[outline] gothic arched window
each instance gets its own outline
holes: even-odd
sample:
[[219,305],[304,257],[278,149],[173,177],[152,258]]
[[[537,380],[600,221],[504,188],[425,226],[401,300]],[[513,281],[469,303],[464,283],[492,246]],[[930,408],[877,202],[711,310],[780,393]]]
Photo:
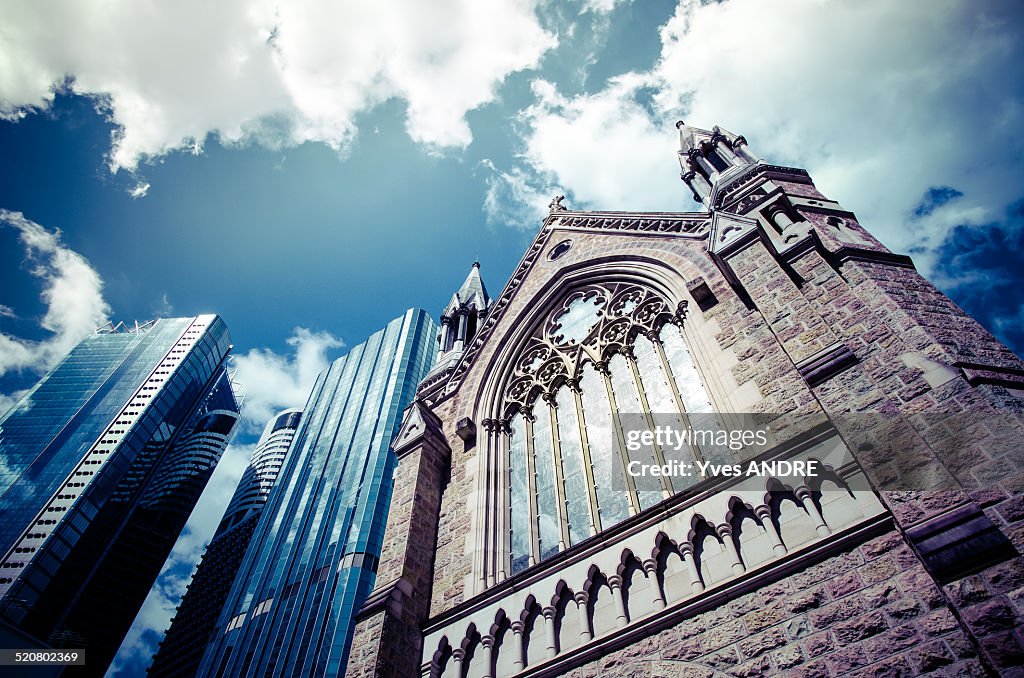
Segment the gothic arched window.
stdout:
[[694,480],[678,476],[638,478],[626,472],[631,461],[648,466],[702,461],[702,451],[695,445],[669,448],[641,442],[637,433],[667,425],[683,430],[694,414],[712,412],[711,404],[681,331],[682,313],[674,311],[662,297],[651,290],[632,284],[589,285],[572,291],[526,343],[515,362],[502,398],[508,456],[509,566],[513,575],[691,486]]

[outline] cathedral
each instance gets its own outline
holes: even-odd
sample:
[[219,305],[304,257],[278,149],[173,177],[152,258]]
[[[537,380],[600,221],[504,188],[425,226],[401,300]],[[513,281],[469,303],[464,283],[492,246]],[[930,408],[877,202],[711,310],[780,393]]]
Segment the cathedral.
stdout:
[[557,196],[532,244],[501,293],[491,298],[476,264],[441,316],[437,363],[422,381],[392,446],[398,458],[394,488],[374,589],[359,613],[346,675],[496,678],[508,676],[919,676],[1024,675],[1024,561],[1024,363],[919,274],[909,257],[886,250],[846,207],[820,193],[806,171],[760,160],[741,136],[716,127],[708,131],[679,122],[681,178],[702,210],[683,213],[573,211]]

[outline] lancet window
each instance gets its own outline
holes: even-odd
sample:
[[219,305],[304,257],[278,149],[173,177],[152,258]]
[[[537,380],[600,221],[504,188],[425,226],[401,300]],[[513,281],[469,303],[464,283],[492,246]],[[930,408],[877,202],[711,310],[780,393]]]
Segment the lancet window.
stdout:
[[680,477],[636,477],[627,471],[633,468],[700,461],[705,457],[697,445],[662,446],[639,433],[668,425],[682,431],[696,415],[714,411],[681,330],[686,305],[673,310],[660,294],[634,284],[589,285],[572,291],[538,329],[520,353],[502,398],[508,458],[509,566],[513,575],[687,488],[693,481]]

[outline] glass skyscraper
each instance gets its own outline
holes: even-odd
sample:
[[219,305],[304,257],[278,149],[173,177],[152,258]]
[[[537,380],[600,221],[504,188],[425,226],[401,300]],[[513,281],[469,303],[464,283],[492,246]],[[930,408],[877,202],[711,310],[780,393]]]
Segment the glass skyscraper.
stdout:
[[268,422],[231,499],[217,530],[206,549],[148,672],[151,677],[194,675],[250,542],[271,489],[277,478],[302,416],[301,410],[291,409],[280,413]]
[[116,652],[221,455],[237,421],[239,409],[225,367],[231,346],[227,326],[217,315],[164,319],[131,328],[108,326],[87,337],[0,419],[0,626],[35,637],[43,647],[85,648],[86,674],[102,674]]
[[318,376],[291,449],[259,523],[198,673],[205,676],[313,676],[338,675],[344,670],[356,614],[373,586],[391,496],[395,456],[389,445],[399,427],[402,411],[412,401],[417,385],[430,368],[435,352],[436,325],[425,311],[411,309],[338,360]]

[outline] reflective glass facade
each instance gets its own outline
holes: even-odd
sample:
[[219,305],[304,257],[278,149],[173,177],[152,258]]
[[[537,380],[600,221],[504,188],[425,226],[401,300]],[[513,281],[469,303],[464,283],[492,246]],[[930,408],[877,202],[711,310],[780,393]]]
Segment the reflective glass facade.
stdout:
[[101,331],[86,338],[0,420],[0,542],[4,554],[0,566],[0,618],[52,646],[87,649],[87,673],[102,673],[116,651],[222,453],[238,416],[238,406],[224,367],[231,346],[227,328],[219,316],[160,320],[131,332]]
[[217,620],[253,535],[261,513],[278,475],[302,417],[302,411],[291,409],[276,415],[267,425],[238,484],[217,531],[205,551],[148,672],[149,677],[194,675],[215,627]]
[[252,675],[301,676],[339,675],[345,667],[355,615],[373,586],[390,502],[395,456],[389,445],[398,428],[403,410],[411,401],[417,386],[434,359],[436,326],[425,312],[411,309],[334,363],[319,376],[279,478],[273,489],[199,670],[199,675],[233,676]]

